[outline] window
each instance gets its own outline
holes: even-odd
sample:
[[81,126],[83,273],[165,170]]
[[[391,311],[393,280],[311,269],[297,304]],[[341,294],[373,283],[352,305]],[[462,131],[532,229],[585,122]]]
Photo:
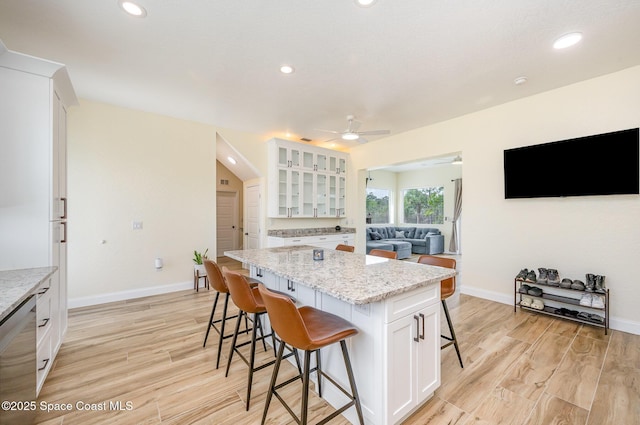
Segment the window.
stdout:
[[404,223],[421,224],[444,224],[444,187],[433,187],[431,188],[407,189],[403,191],[403,199]]
[[367,224],[371,224],[390,223],[390,191],[386,189],[379,189],[367,188],[366,208],[367,218],[366,220]]

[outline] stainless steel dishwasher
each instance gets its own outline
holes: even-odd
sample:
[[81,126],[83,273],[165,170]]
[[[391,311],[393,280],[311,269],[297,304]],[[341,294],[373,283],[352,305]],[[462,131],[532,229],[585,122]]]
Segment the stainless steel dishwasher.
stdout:
[[36,327],[36,297],[31,295],[0,323],[0,401],[3,405],[0,409],[0,424],[5,425],[19,424],[24,425],[33,423],[36,415],[36,340],[37,336]]

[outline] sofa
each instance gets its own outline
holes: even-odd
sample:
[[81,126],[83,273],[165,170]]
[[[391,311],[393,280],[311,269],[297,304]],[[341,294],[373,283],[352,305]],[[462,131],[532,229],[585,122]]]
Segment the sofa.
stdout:
[[390,250],[398,252],[398,259],[409,258],[412,254],[440,254],[444,252],[444,237],[439,230],[434,228],[416,227],[392,226],[368,226],[366,229],[366,252],[369,253],[371,249],[379,249]]

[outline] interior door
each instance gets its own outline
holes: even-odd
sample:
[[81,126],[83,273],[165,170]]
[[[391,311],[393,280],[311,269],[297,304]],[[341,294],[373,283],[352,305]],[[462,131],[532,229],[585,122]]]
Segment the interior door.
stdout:
[[245,244],[244,249],[255,249],[260,248],[260,185],[255,185],[253,186],[248,186],[244,192],[245,196],[244,204],[245,206]]
[[237,249],[237,245],[238,215],[238,211],[237,192],[226,192],[218,191],[217,194],[217,256],[219,257],[224,256],[224,252]]

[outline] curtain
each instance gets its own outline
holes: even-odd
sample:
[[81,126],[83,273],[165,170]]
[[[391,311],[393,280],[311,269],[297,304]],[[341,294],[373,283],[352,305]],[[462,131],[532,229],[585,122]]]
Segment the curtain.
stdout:
[[450,240],[449,249],[450,252],[457,253],[459,249],[458,244],[458,224],[461,213],[462,201],[462,179],[455,179],[455,195],[454,214],[452,224],[452,235]]

